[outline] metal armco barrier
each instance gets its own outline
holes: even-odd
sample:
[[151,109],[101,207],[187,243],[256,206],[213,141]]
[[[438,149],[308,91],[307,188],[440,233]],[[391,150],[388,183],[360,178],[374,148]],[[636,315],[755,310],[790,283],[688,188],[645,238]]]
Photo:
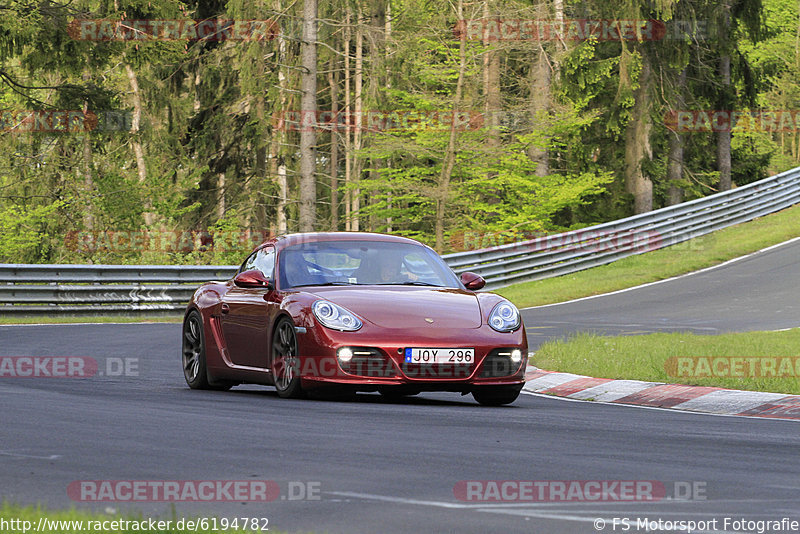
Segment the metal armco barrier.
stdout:
[[516,283],[553,277],[607,264],[626,257],[676,244],[730,226],[781,210],[800,202],[800,167],[732,190],[611,222],[582,229],[489,248],[446,255],[445,260],[456,272],[473,271],[487,279],[487,289],[495,289]]
[[18,315],[83,314],[179,315],[198,285],[209,280],[225,280],[233,276],[237,268],[228,266],[80,265],[40,265],[0,264],[0,316],[14,313]]
[[[455,272],[473,271],[486,278],[488,290],[520,282],[548,278],[610,263],[619,259],[672,245],[800,203],[800,167],[769,178],[721,193],[619,220],[582,229],[489,248],[445,255],[444,259]],[[180,314],[197,285],[205,281],[230,279],[237,267],[225,266],[82,265],[40,265],[0,264],[0,315],[94,314],[167,315]]]

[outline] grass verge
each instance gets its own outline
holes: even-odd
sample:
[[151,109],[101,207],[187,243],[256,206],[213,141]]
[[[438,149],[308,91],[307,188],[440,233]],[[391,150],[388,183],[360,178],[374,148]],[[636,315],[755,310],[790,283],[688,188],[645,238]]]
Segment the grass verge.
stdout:
[[610,264],[559,277],[517,284],[494,291],[509,299],[521,308],[558,302],[605,293],[669,278],[719,264],[723,262],[761,249],[800,236],[800,206],[794,206],[783,211],[731,227],[666,248],[626,258]]
[[[4,502],[0,508],[0,532],[35,532],[42,519],[42,531],[51,534],[70,534],[82,532],[112,532],[125,534],[129,533],[170,534],[198,533],[243,534],[262,532],[260,528],[269,526],[261,524],[258,529],[244,529],[240,521],[237,528],[222,528],[221,518],[194,518],[154,519],[155,523],[164,522],[153,530],[149,523],[150,518],[133,514],[108,514],[74,509],[64,510],[49,510],[39,506],[19,506]],[[269,533],[278,532],[269,527]],[[226,519],[226,525],[231,526],[230,520]],[[182,525],[176,524],[183,519]]]
[[608,337],[583,333],[562,341],[547,342],[540,347],[533,358],[535,366],[552,371],[567,372],[601,378],[626,379],[720,387],[734,389],[793,394],[800,394],[800,328],[777,332],[754,332],[711,335],[697,335],[689,333],[669,333]]

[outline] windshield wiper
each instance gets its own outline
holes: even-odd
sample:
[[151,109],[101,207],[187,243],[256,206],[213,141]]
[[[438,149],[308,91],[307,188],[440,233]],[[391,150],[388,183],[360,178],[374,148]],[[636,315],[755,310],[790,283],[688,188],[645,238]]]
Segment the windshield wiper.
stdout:
[[408,285],[421,286],[440,287],[444,287],[444,286],[436,284],[420,281],[407,281],[403,282],[399,282],[385,283],[375,284],[378,285]]
[[320,286],[340,286],[361,285],[365,284],[354,283],[342,281],[334,281],[330,282],[317,283],[301,284],[296,284],[291,287],[299,287]]

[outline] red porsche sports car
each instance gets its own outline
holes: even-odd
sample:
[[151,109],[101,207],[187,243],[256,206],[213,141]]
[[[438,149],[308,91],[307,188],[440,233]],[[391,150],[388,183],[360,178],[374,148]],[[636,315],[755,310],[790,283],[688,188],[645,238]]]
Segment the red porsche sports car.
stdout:
[[481,405],[500,405],[514,402],[523,386],[527,352],[526,334],[518,309],[508,301],[493,293],[475,293],[486,283],[478,274],[464,272],[459,279],[435,251],[411,239],[379,234],[346,232],[293,234],[274,238],[262,244],[247,258],[231,281],[205,283],[197,289],[186,309],[182,333],[182,361],[187,384],[194,389],[226,389],[241,383],[274,385],[280,397],[297,398],[312,390],[376,391],[393,398],[425,391],[448,391],[472,394]]

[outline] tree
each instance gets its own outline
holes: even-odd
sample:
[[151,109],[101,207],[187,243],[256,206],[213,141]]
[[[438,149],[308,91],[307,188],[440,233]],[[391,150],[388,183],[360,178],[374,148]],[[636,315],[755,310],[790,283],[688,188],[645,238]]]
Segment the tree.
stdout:
[[[317,110],[316,98],[317,82],[317,0],[304,0],[303,17],[303,36],[301,46],[301,64],[302,68],[301,83],[301,114],[316,118]],[[307,232],[315,230],[316,220],[316,128],[301,128],[300,139],[300,184],[299,227],[300,231]]]

